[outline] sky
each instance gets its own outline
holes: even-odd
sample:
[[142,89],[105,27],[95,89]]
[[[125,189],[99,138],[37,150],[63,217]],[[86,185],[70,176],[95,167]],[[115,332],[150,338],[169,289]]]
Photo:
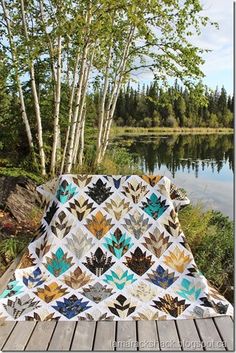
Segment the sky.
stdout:
[[205,63],[203,66],[203,71],[206,76],[204,80],[207,85],[213,88],[218,85],[219,87],[224,86],[229,93],[233,92],[233,0],[202,0],[204,12],[211,20],[218,22],[219,26],[219,30],[209,26],[203,30],[201,37],[197,38],[195,42],[201,46],[212,50],[213,51],[204,55]]
[[[210,88],[215,89],[217,85],[219,90],[223,85],[229,94],[233,94],[233,0],[201,0],[203,7],[202,16],[208,16],[212,22],[216,22],[220,25],[218,30],[213,26],[208,26],[202,29],[202,34],[198,37],[192,39],[191,42],[204,49],[210,49],[211,52],[206,53],[202,56],[206,63],[202,67],[205,77],[202,81]],[[150,71],[138,71],[140,72],[133,76],[141,83],[149,84],[153,77]]]

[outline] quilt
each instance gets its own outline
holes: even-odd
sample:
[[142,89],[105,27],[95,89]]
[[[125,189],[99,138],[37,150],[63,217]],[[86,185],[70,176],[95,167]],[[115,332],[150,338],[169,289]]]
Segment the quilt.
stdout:
[[179,223],[178,210],[189,203],[185,193],[179,189],[165,176],[132,175],[128,176],[102,175],[63,175],[37,188],[46,209],[38,233],[29,245],[13,277],[0,295],[0,320],[35,320],[40,321],[61,320],[159,320],[200,318],[224,315],[233,315],[233,309],[230,303],[212,287],[196,265],[193,255]]

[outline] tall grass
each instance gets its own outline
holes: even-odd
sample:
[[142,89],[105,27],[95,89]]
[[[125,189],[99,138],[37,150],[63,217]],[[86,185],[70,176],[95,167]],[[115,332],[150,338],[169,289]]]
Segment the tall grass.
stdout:
[[201,271],[212,284],[219,289],[221,293],[225,295],[230,301],[233,301],[234,271],[234,248],[233,223],[229,218],[225,216],[220,212],[211,210],[204,212],[201,203],[193,206],[188,206],[179,212],[179,216],[181,225],[194,256],[197,265]]
[[154,134],[191,134],[221,134],[219,133],[226,134],[232,134],[234,130],[231,128],[202,128],[204,127],[189,128],[183,127],[185,128],[176,127],[178,128],[158,127],[149,128],[137,127],[120,127],[114,126],[112,129],[111,133],[111,137],[113,137],[117,135],[128,134],[134,135],[147,134],[151,133]]

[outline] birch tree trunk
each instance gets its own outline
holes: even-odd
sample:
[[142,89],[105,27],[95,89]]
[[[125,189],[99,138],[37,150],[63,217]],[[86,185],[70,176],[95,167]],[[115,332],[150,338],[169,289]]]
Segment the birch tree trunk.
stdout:
[[83,113],[82,125],[81,130],[80,143],[79,156],[78,160],[79,166],[82,166],[83,162],[84,150],[84,142],[85,138],[84,140],[85,132],[85,125],[86,109],[86,105],[85,105]]
[[58,38],[58,56],[57,63],[56,84],[56,88],[54,114],[54,124],[53,139],[53,143],[51,159],[51,164],[50,171],[53,176],[55,173],[57,156],[57,152],[59,136],[59,130],[60,132],[59,125],[60,108],[61,94],[61,57],[62,43],[62,39],[60,35]]
[[[32,59],[30,57],[30,49],[27,43],[27,51],[28,55],[29,67],[31,81],[31,85],[34,103],[35,112],[37,124],[38,139],[39,153],[40,159],[41,173],[43,176],[46,175],[45,156],[44,148],[43,143],[43,137],[42,124],[41,117],[40,108],[35,78],[34,64]],[[28,44],[29,42],[29,37],[27,25],[26,21],[24,4],[24,0],[21,0],[21,7],[22,21],[24,29],[25,36],[27,41]]]
[[80,146],[80,141],[82,130],[84,131],[83,127],[84,121],[83,121],[86,117],[85,111],[86,99],[88,83],[90,72],[92,66],[95,48],[95,46],[92,51],[90,60],[88,65],[86,66],[85,71],[84,78],[82,86],[81,102],[80,103],[78,118],[76,129],[75,140],[75,145],[73,153],[73,165],[75,165],[77,161],[78,152],[79,144]]
[[66,172],[69,173],[71,172],[73,160],[74,147],[76,135],[76,129],[78,120],[78,116],[81,102],[81,96],[84,78],[86,71],[86,64],[90,47],[91,46],[90,39],[90,27],[92,19],[92,1],[89,1],[86,13],[85,23],[84,44],[80,68],[80,74],[78,83],[77,88],[75,94],[75,104],[72,119],[68,147],[68,151],[66,167]]
[[10,17],[8,11],[6,7],[5,0],[1,0],[1,2],[3,10],[3,14],[6,24],[8,37],[12,59],[13,64],[15,69],[15,77],[19,96],[20,102],[22,119],[25,126],[27,138],[30,149],[33,154],[34,161],[36,164],[36,161],[34,153],[34,147],[31,129],[27,115],[25,105],[24,97],[22,88],[19,75],[19,71],[17,55],[16,50],[13,39],[13,35],[12,34]]
[[71,124],[69,141],[68,146],[68,152],[66,168],[66,172],[68,173],[71,171],[73,158],[73,153],[75,137],[77,121],[78,119],[79,108],[81,97],[82,86],[85,68],[85,64],[87,56],[87,50],[88,52],[87,44],[84,50],[83,57],[82,59],[80,71],[80,75],[75,95],[75,105]]
[[[135,28],[131,27],[124,50],[123,54],[115,74],[114,84],[113,88],[105,113],[105,119],[99,127],[99,131],[101,136],[100,144],[97,149],[97,154],[95,163],[100,164],[103,159],[105,155],[108,144],[110,132],[114,114],[115,108],[120,90],[125,69],[127,62],[129,51],[132,41],[134,33]],[[101,129],[102,132],[100,132],[100,127]]]
[[[48,32],[47,31],[46,25],[44,17],[45,16],[44,14],[43,1],[41,0],[39,0],[40,10],[41,21],[43,25],[44,28],[43,29],[45,33],[47,40],[48,48],[50,57],[50,61],[52,76],[53,83],[57,82],[56,81],[55,61],[54,58],[54,50],[52,41]],[[54,97],[55,99],[55,96]]]
[[64,147],[62,160],[61,163],[60,174],[62,174],[64,170],[64,168],[66,156],[68,146],[69,138],[70,133],[72,116],[73,110],[73,104],[75,92],[77,76],[78,66],[79,66],[80,52],[78,51],[77,53],[75,65],[74,69],[72,86],[71,91],[69,105],[69,109],[68,126],[66,134],[65,143]]
[[109,49],[107,64],[105,72],[104,85],[104,87],[102,95],[100,108],[99,115],[99,120],[97,144],[97,154],[95,164],[99,163],[99,161],[98,161],[102,144],[103,128],[104,123],[105,105],[106,100],[107,96],[108,89],[109,83],[109,71],[111,63],[112,51],[112,41],[111,41]]

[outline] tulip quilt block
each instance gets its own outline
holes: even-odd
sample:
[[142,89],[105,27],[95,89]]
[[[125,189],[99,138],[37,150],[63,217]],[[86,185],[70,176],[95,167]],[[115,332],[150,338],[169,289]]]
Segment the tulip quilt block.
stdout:
[[17,269],[6,287],[0,294],[0,321],[97,320],[163,320],[211,317],[222,315],[233,315],[232,305],[211,285],[197,267],[192,253],[179,221],[178,210],[189,203],[188,197],[167,178],[163,176],[133,175],[63,175],[37,188],[41,196],[45,211],[37,234],[26,250]]

